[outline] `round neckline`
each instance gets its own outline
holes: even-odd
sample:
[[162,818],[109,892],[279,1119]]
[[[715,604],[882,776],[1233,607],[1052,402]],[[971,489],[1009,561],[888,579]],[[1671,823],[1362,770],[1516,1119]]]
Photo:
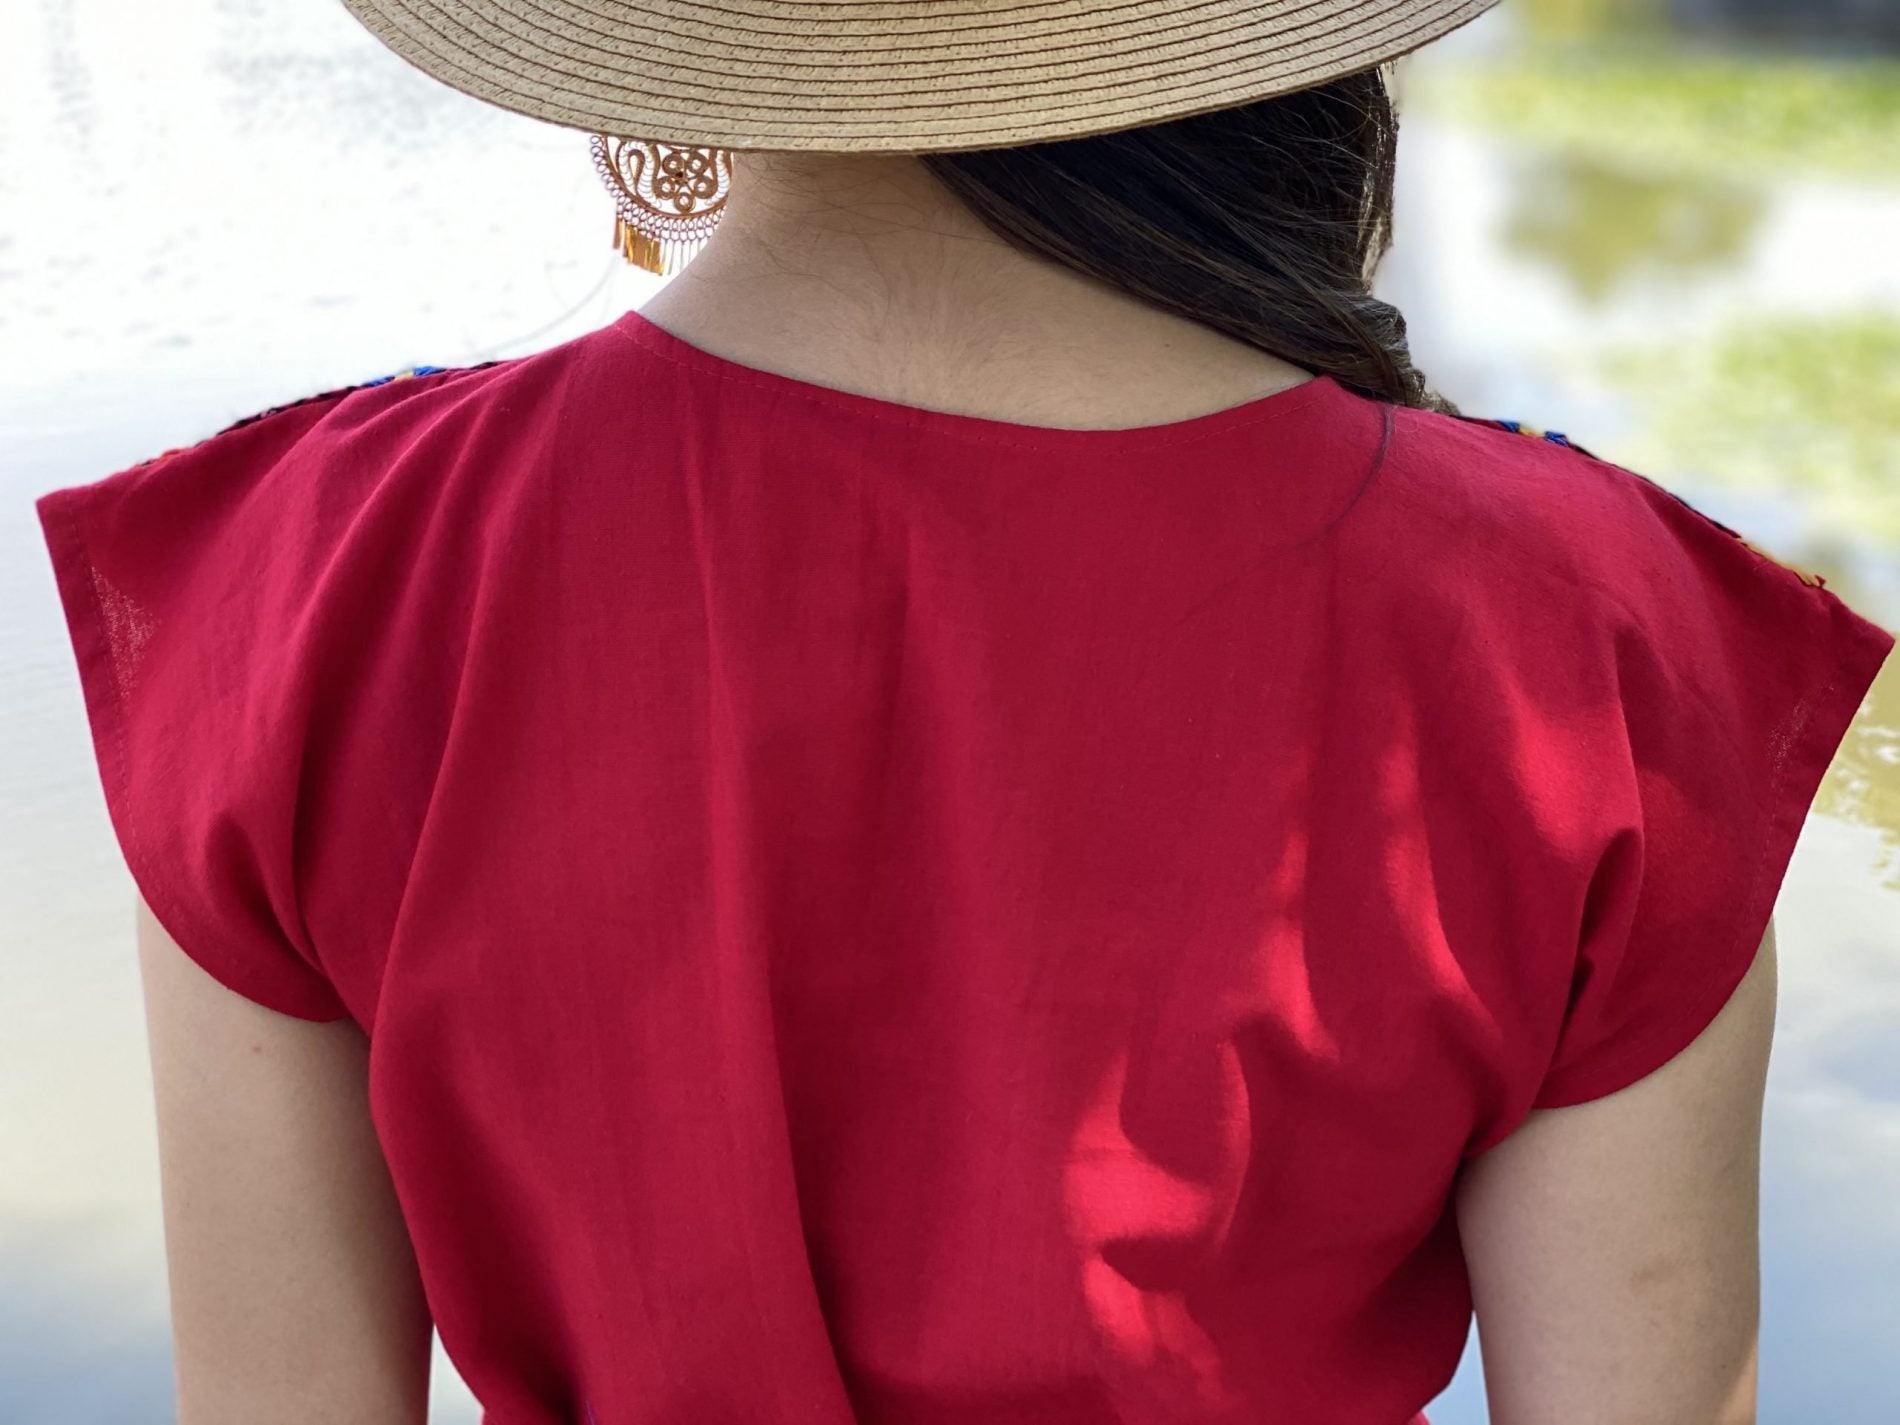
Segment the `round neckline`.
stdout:
[[712,353],[667,330],[635,308],[629,308],[608,327],[677,365],[723,380],[756,386],[779,396],[840,410],[851,416],[995,444],[1050,448],[1098,448],[1153,447],[1212,437],[1307,410],[1345,391],[1333,377],[1323,374],[1233,406],[1170,422],[1119,428],[1071,428],[1037,425],[914,405],[823,384],[753,366]]

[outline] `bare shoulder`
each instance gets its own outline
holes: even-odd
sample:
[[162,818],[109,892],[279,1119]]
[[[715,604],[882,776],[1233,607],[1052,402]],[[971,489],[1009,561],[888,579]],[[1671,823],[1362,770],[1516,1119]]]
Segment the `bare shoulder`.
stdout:
[[1754,1422],[1759,1308],[1759,1168],[1761,1119],[1777,992],[1775,929],[1771,919],[1750,969],[1718,1015],[1688,1047],[1652,1073],[1618,1092],[1567,1107],[1533,1111],[1512,1135],[1467,1165],[1456,1187],[1457,1216],[1471,1280],[1494,1425],[1537,1425],[1583,1419],[1638,1425],[1691,1421],[1738,1425]]

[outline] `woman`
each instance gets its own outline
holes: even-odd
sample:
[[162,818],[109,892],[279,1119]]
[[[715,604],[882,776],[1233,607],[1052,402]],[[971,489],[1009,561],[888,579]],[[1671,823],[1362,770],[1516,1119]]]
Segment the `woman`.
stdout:
[[[1475,1306],[1494,1421],[1744,1422],[1754,1417],[1759,1126],[1774,999],[1772,907],[1808,805],[1893,637],[1654,483],[1536,432],[1452,414],[1408,361],[1400,317],[1367,289],[1388,222],[1394,125],[1379,66],[1483,10],[1489,0],[1018,6],[348,0],[396,52],[466,92],[571,127],[637,137],[725,199],[705,251],[644,308],[542,353],[309,396],[39,505],[78,659],[110,811],[139,889],[183,1424],[421,1420],[432,1322],[493,1422],[1415,1422],[1454,1372]],[[677,229],[627,197],[616,239],[642,261]]]

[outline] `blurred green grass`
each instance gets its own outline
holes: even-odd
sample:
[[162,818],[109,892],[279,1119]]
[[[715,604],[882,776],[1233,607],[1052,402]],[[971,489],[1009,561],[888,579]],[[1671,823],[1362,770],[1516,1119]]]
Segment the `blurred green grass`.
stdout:
[[1750,318],[1707,340],[1664,343],[1606,353],[1598,359],[1597,374],[1628,401],[1641,429],[1617,456],[1629,465],[1691,472],[1715,484],[1793,492],[1820,525],[1895,544],[1900,538],[1900,358],[1900,313],[1865,312]]
[[1651,42],[1636,50],[1603,43],[1529,43],[1497,61],[1480,61],[1418,73],[1406,93],[1407,106],[1430,116],[1482,125],[1491,132],[1615,160],[1623,165],[1684,173],[1783,177],[1816,173],[1900,181],[1900,60],[1726,54]]
[[[1587,305],[1611,302],[1634,275],[1660,271],[1688,275],[1739,257],[1780,184],[1820,176],[1878,188],[1900,183],[1900,59],[1717,50],[1670,32],[1641,0],[1532,0],[1520,41],[1493,57],[1419,67],[1405,85],[1406,112],[1470,126],[1530,151],[1529,177],[1507,233],[1512,248],[1558,268]],[[1739,312],[1717,331],[1579,354],[1572,371],[1587,384],[1611,389],[1632,415],[1635,431],[1613,457],[1634,467],[1676,472],[1715,485],[1790,492],[1821,526],[1895,544],[1900,535],[1900,310],[1861,307],[1853,310]]]

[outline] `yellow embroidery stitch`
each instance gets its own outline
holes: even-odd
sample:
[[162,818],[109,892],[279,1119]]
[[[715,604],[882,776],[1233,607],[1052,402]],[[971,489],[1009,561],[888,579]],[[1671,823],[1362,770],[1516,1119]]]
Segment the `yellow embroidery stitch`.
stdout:
[[[1732,537],[1759,556],[1791,573],[1809,587],[1824,588],[1826,582],[1823,576],[1806,571],[1745,538],[1737,531],[1710,516],[1678,493],[1650,477],[1638,475],[1637,477],[1656,487]],[[1590,452],[1572,442],[1562,432],[1550,431],[1519,421],[1490,418],[1462,417],[1499,429],[1570,448],[1594,459]]]
[[1818,588],[1824,586],[1824,579],[1799,568],[1739,534],[1734,534],[1735,538],[1747,548],[1794,574],[1805,584]]

